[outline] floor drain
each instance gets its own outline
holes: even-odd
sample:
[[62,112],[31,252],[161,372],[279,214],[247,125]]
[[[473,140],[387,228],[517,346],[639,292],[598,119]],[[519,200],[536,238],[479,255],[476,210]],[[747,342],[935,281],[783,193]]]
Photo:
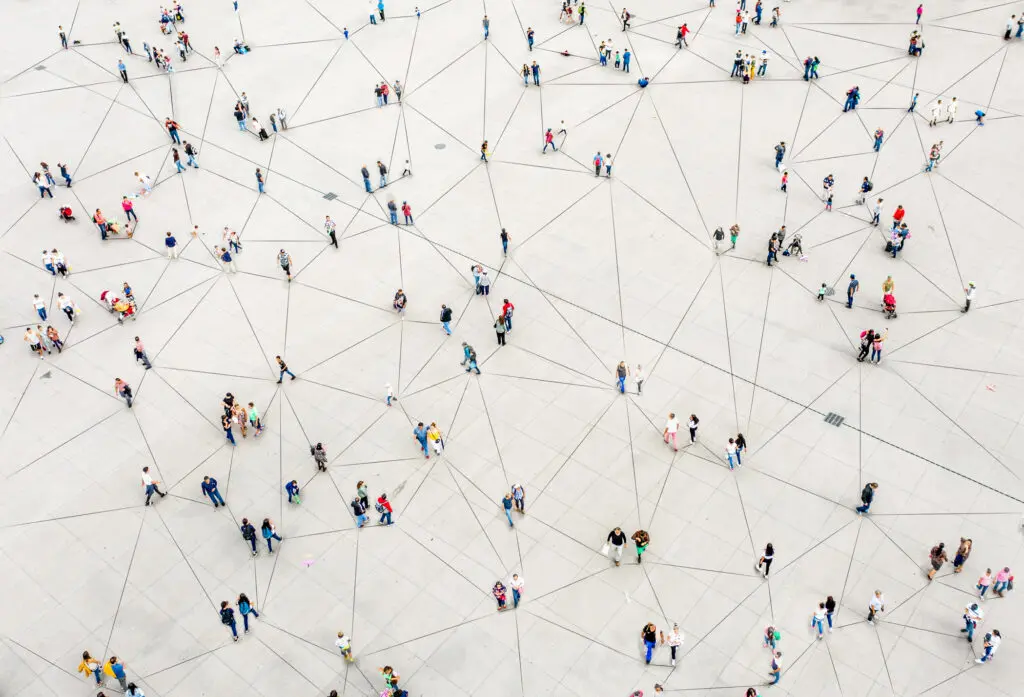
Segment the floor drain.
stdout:
[[446,144],[442,143],[435,144],[435,149],[442,150],[446,148]]
[[332,192],[328,192],[323,195],[323,198],[329,201],[335,200],[338,196],[334,193]]
[[37,71],[46,70],[46,69],[45,65],[39,65],[34,68]]
[[841,426],[841,425],[845,420],[845,418],[835,413],[830,412],[824,417],[825,422],[837,427]]

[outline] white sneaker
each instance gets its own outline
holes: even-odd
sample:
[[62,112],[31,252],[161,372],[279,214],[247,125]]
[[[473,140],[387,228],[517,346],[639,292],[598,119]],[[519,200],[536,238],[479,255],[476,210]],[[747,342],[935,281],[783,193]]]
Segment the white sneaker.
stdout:
[[979,658],[980,659],[976,659],[975,662],[981,664],[985,662],[983,660]]

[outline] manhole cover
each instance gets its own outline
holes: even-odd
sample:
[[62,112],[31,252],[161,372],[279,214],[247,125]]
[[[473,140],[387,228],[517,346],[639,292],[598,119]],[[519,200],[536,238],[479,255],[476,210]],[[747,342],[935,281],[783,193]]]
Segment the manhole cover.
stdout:
[[446,148],[446,144],[442,143],[435,144],[435,149],[442,150]]

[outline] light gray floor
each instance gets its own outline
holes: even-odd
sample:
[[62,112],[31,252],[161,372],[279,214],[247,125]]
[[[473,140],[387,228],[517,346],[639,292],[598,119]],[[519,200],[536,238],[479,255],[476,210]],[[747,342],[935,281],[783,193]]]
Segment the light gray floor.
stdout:
[[[737,695],[766,679],[769,658],[758,637],[772,621],[783,631],[784,680],[765,694],[813,696],[1008,694],[1019,687],[1024,612],[1015,596],[990,600],[973,650],[957,629],[983,568],[1024,567],[1020,526],[1024,503],[1024,287],[1019,178],[1024,47],[1000,38],[1011,7],[968,0],[925,2],[923,58],[905,55],[916,3],[784,2],[781,28],[755,27],[737,40],[729,3],[634,1],[632,31],[620,32],[616,5],[593,3],[582,28],[559,24],[555,0],[487,3],[492,37],[482,42],[482,2],[423,0],[418,21],[411,0],[388,1],[386,23],[367,27],[368,3],[239,1],[186,2],[194,55],[169,77],[137,56],[128,57],[129,85],[118,80],[112,22],[120,21],[138,52],[144,41],[171,50],[157,29],[157,3],[43,0],[3,4],[8,33],[0,52],[0,325],[7,342],[0,350],[0,562],[3,695],[85,695],[90,685],[74,673],[82,650],[121,657],[149,697],[379,693],[378,665],[394,665],[412,695],[652,695],[655,681],[690,695]],[[133,240],[101,242],[88,217],[97,207],[114,218],[139,169],[157,181]],[[903,203],[913,236],[897,261],[883,253],[884,235],[852,197],[866,174],[884,199],[883,221]],[[268,431],[231,449],[219,428],[219,400],[227,390],[262,409]],[[44,296],[68,350],[39,361],[21,342],[35,292]],[[347,504],[359,479],[395,501],[397,525],[356,531]],[[651,531],[645,564],[613,568],[599,548],[613,526]],[[241,90],[267,128],[273,107],[289,111],[291,130],[264,143],[237,130],[231,111]],[[232,644],[214,608],[244,590],[264,613],[240,644]],[[675,670],[664,647],[645,668],[638,633],[645,622],[681,625],[686,642]],[[929,547],[971,536],[976,548],[963,574],[924,578]],[[285,539],[277,555],[251,559],[236,524],[271,515]],[[199,150],[201,169],[175,175],[162,120],[172,115]],[[28,179],[40,160],[69,162],[76,184],[41,202]],[[701,417],[699,442],[675,454],[659,438],[667,412]],[[745,87],[726,78],[734,50],[772,52],[768,76]],[[118,327],[97,297],[129,280],[142,309],[137,322]],[[764,266],[767,237],[782,224],[803,236],[807,257]],[[498,615],[488,588],[515,571],[527,580],[524,606]],[[410,433],[416,421],[436,421],[447,437],[444,458],[421,459]],[[225,276],[211,252],[225,224],[241,232],[240,272]],[[840,603],[837,632],[818,643],[807,626],[814,606],[831,593]],[[594,44],[608,38],[634,52],[631,75],[596,65]],[[857,333],[890,328],[881,365],[854,362]],[[643,396],[616,394],[611,371],[620,359],[646,371]],[[510,531],[498,502],[513,481],[525,485],[529,513]],[[386,191],[364,194],[358,168],[383,159],[396,177]],[[726,439],[740,430],[751,444],[744,469],[731,474],[722,460]],[[505,296],[517,306],[508,346],[497,351],[491,326]],[[372,88],[383,79],[405,83],[405,104],[375,109]],[[148,464],[172,495],[145,509],[138,482]],[[40,249],[57,246],[73,265],[67,282],[40,269]],[[928,104],[958,96],[956,123],[928,127]],[[998,661],[979,667],[981,634],[999,627],[1005,635]],[[772,158],[777,141],[789,142],[790,194],[782,195]],[[716,257],[710,232],[740,222],[738,249]],[[900,318],[885,322],[879,311],[882,281],[894,276]],[[214,511],[198,489],[204,474],[219,479],[229,510]],[[389,227],[386,201],[410,201],[416,226]],[[751,565],[769,540],[778,552],[770,582],[761,581]],[[476,345],[484,375],[466,377],[459,365],[462,340]],[[484,263],[494,280],[490,297],[474,297],[470,263]],[[865,481],[881,482],[870,518],[852,512]],[[873,589],[884,590],[888,610],[875,628],[863,619]],[[339,628],[350,633],[359,660],[348,668],[332,646]],[[133,336],[142,336],[157,367],[145,373],[131,357]],[[130,411],[111,392],[116,375],[134,385],[138,404]],[[594,178],[590,162],[596,151],[614,154],[613,178]],[[540,154],[542,131],[565,121],[558,153]],[[55,303],[60,290],[83,309],[72,331]],[[281,352],[301,379],[276,386],[272,361]],[[316,477],[308,443],[326,443],[331,470]],[[821,79],[807,85],[797,65],[809,54],[821,57]],[[186,245],[180,260],[166,261],[161,240],[169,229]],[[294,477],[305,486],[301,507],[286,505],[281,486]],[[822,211],[820,180],[836,175],[835,211]],[[518,67],[536,59],[544,85],[523,87]],[[437,322],[442,301],[455,309],[454,336],[446,339]],[[841,114],[843,93],[857,83],[864,97],[856,113]],[[863,283],[853,311],[841,305],[850,272]],[[921,173],[929,145],[943,139],[939,170]],[[275,263],[284,246],[298,270],[290,286]],[[340,251],[326,245],[324,214],[338,221]],[[411,299],[403,320],[389,306],[399,286]],[[679,21],[692,28],[689,50],[672,46]],[[959,313],[968,281],[979,287],[971,313]],[[253,53],[231,57],[231,39],[245,35]],[[57,203],[73,206],[77,223],[56,220]],[[267,171],[267,194],[256,195],[254,167]],[[81,45],[59,50],[58,23]],[[813,300],[822,281],[838,289],[826,303]],[[870,151],[875,128],[887,132],[880,155]],[[214,44],[229,58],[222,71],[210,62]],[[513,236],[508,258],[501,256],[499,228]],[[383,404],[388,382],[400,398],[391,410]],[[491,163],[478,160],[481,139],[490,140]],[[536,29],[536,49],[526,51],[525,26]],[[921,93],[917,115],[905,113],[913,91]]]

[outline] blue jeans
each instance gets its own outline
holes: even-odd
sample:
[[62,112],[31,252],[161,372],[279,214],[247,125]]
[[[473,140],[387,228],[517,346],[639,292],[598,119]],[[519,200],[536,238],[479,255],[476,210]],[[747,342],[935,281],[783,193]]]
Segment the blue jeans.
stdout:
[[357,516],[357,527],[362,527],[366,524],[367,520],[367,516],[365,514],[361,514]]
[[854,299],[853,294],[848,294],[847,305],[848,308],[852,308],[853,303]]
[[72,182],[72,178],[68,175],[63,175],[66,182],[66,187],[71,187]]
[[533,74],[534,84],[538,86],[540,85],[539,77],[539,73],[535,73]]
[[830,631],[833,627],[833,612],[829,611],[826,613],[826,617]]
[[381,515],[379,522],[380,524],[384,524],[386,520],[387,525],[392,525],[392,513],[385,510]]
[[881,349],[874,349],[873,347],[871,354],[870,361],[875,363],[876,359],[880,362],[881,353]]
[[450,329],[449,322],[442,322],[442,326],[447,335],[451,335],[451,331]]
[[185,168],[180,161],[181,160],[176,160],[175,163],[177,170],[178,173],[185,171]]
[[516,589],[512,589],[513,601],[513,608],[518,607],[521,597],[520,591]]
[[208,496],[212,502],[216,505],[226,505],[221,495],[216,488],[208,493]]
[[997,580],[993,586],[993,592],[997,594],[1003,592],[1007,588],[1008,582],[1005,581],[1001,582]]
[[413,216],[409,215],[405,215],[404,217],[406,226],[407,225],[409,225],[413,224]]
[[378,24],[377,23],[375,15],[371,13],[369,17],[370,19],[370,23],[374,25]]
[[138,222],[137,216],[133,209],[129,208],[129,209],[125,210],[126,217],[129,223],[133,218]]
[[380,174],[380,187],[385,187],[387,184],[386,177],[387,176],[382,174],[381,176]]
[[232,443],[232,445],[236,445],[232,430],[230,428],[226,430],[225,429],[226,439]]
[[470,372],[471,370],[475,370],[477,374],[481,374],[476,361],[471,359],[468,364],[468,367],[466,368],[466,372]]
[[523,77],[524,81],[524,85],[528,85],[529,83],[528,78],[528,74],[524,74]]
[[279,379],[278,383],[282,381],[285,374],[286,374],[290,375],[294,380],[295,376],[290,370],[286,369],[282,369],[279,373]]
[[391,224],[396,225],[398,225],[398,220],[397,213],[391,210],[390,214],[390,218]]
[[655,646],[655,642],[644,641],[646,648],[645,662],[649,664],[652,658],[652,653]]
[[743,448],[739,447],[737,447],[736,454],[737,464],[742,464],[741,455]]
[[249,631],[248,614],[252,614],[254,617],[259,618],[259,613],[255,609],[251,609],[249,613],[242,613],[244,629],[246,633]]
[[39,316],[42,321],[46,321],[47,320],[47,316],[46,309],[44,308],[37,308],[37,312]]
[[846,112],[855,109],[856,103],[854,99],[848,98],[845,103],[843,111]]
[[734,457],[732,453],[727,453],[727,456],[730,470],[734,470],[734,461],[733,457]]
[[181,141],[176,129],[171,129],[169,132],[171,138],[173,142],[180,145]]
[[277,539],[278,541],[282,541],[282,538],[275,533],[270,536],[265,538],[268,546],[268,551],[273,552],[272,544],[272,540]]
[[52,199],[53,197],[52,193],[47,186],[39,186],[40,194],[40,198],[44,198],[47,193]]
[[198,164],[196,160],[193,155],[188,155],[187,164],[192,167],[199,168]]
[[102,685],[102,669],[98,668],[93,671],[95,679],[97,685]]
[[617,378],[617,386],[620,392],[624,394],[625,390],[625,379],[624,375]]
[[429,457],[429,453],[428,446],[426,438],[421,439],[417,439],[422,451],[425,456]]
[[238,121],[239,129],[240,131],[244,131],[247,129],[246,120],[247,119],[242,119]]
[[511,528],[515,526],[511,517],[511,509],[509,508],[505,508],[504,511],[506,514],[507,519]]
[[264,184],[262,181],[258,181],[258,192],[262,194],[263,192],[264,194]]
[[866,503],[859,506],[855,509],[859,513],[864,513],[868,511],[870,507],[871,503]]
[[776,670],[778,671],[774,671],[774,680],[770,683],[768,684],[772,685],[776,684],[780,681],[781,677],[781,670]]
[[987,662],[991,657],[991,646],[986,646],[984,650],[984,655],[979,659],[983,662]]
[[276,121],[272,121],[271,123],[273,131],[276,133],[278,132],[278,129]]
[[232,634],[235,639],[237,639],[238,635],[237,630],[237,623],[234,621],[232,621],[229,626],[231,630]]
[[554,151],[557,151],[557,147],[554,145],[553,141],[551,142],[545,142],[544,149],[543,147],[542,153],[547,151],[546,150],[549,145],[550,145]]
[[965,629],[961,631],[967,632],[967,637],[968,641],[973,641],[973,637],[974,631],[976,627],[976,623],[970,619],[964,617],[965,621]]
[[817,628],[819,635],[823,635],[824,631],[824,624],[822,620],[816,618],[812,618],[812,626]]
[[874,143],[874,148],[875,152],[879,152],[882,143],[882,139],[876,139]]
[[485,27],[484,30],[484,37],[486,40],[489,36],[489,27]]
[[507,314],[505,318],[506,331],[510,332],[512,328],[512,319],[511,314]]
[[367,193],[372,193],[372,189],[369,178],[364,178],[364,185]]

